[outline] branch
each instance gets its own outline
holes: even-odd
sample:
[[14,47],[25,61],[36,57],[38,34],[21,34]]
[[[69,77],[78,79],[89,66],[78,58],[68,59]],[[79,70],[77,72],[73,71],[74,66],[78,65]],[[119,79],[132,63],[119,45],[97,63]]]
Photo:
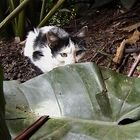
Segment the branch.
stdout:
[[39,118],[39,119],[26,129],[18,136],[13,140],[27,140],[41,127],[45,122],[49,120],[49,116],[43,116]]
[[129,77],[133,75],[134,71],[138,64],[140,60],[140,53],[134,62],[130,70],[128,75]]
[[0,30],[10,22],[13,18],[17,16],[17,14],[19,14],[23,9],[31,0],[24,0],[21,4],[8,15],[0,24]]

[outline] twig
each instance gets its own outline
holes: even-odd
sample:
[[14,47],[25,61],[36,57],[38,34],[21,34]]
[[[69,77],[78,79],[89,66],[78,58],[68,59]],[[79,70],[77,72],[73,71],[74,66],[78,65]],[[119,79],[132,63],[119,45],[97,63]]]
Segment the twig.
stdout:
[[25,45],[26,41],[26,40],[22,41],[18,44],[21,45]]
[[140,22],[137,23],[132,25],[124,28],[119,29],[121,30],[131,32],[133,30],[138,28],[139,26],[140,28]]
[[[125,54],[136,53],[140,53],[140,48],[133,47],[135,46],[133,44],[132,48],[125,48],[124,52]],[[110,52],[113,54],[116,53],[116,50],[114,50]]]
[[129,77],[133,75],[134,71],[136,68],[140,60],[140,53],[137,58],[135,60],[130,70],[128,75]]
[[117,72],[120,72],[123,68],[126,63],[127,59],[128,61],[129,54],[127,54],[124,58],[121,64],[117,70]]
[[27,140],[41,127],[45,122],[49,120],[49,116],[43,116],[41,117],[35,122],[26,129],[19,135],[13,140]]
[[92,57],[91,57],[90,61],[91,61],[99,54],[99,50],[101,53],[105,48],[105,44],[103,48],[103,46],[101,46],[101,49],[96,51]]
[[5,118],[5,120],[18,120],[25,119],[27,118],[21,117],[19,118]]
[[125,49],[125,53],[127,54],[132,53],[140,53],[140,48],[131,48],[129,49]]
[[107,53],[103,51],[99,51],[101,50],[97,51],[99,53],[105,56],[111,60],[112,60],[112,55]]

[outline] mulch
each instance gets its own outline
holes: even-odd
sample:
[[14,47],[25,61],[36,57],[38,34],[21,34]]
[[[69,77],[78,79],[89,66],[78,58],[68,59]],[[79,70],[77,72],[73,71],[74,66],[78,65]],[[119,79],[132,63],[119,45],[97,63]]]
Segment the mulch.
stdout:
[[[116,64],[112,62],[113,56],[114,58],[114,53],[121,42],[124,38],[128,38],[132,33],[133,32],[129,32],[120,30],[122,28],[126,27],[135,23],[140,22],[140,3],[137,4],[137,5],[130,10],[127,10],[119,6],[109,6],[103,7],[99,9],[90,9],[86,11],[80,16],[70,22],[70,24],[64,27],[67,31],[71,32],[75,32],[83,26],[87,25],[89,29],[89,30],[88,34],[86,38],[87,48],[87,52],[85,56],[81,61],[81,62],[85,62],[89,61],[97,63],[100,66],[106,67],[106,68],[115,70],[116,71],[124,74],[127,75],[134,60],[134,55],[128,54],[130,55],[125,55],[123,61],[125,60],[125,62],[123,62],[119,65],[116,65]],[[4,79],[7,80],[18,80],[22,82],[24,82],[36,76],[41,74],[41,71],[32,64],[30,63],[29,59],[23,56],[23,50],[24,46],[20,45],[21,44],[16,43],[12,40],[4,41],[6,40],[1,40],[0,43],[0,62],[2,65],[4,72]],[[136,71],[133,76],[137,76],[138,75],[137,71]],[[140,43],[138,42],[136,47],[140,47]]]
[[26,81],[32,78],[37,76],[37,75],[41,74],[41,71],[32,64],[28,58],[24,57],[23,52],[23,46],[16,43],[12,40],[7,42],[5,41],[1,41],[0,44],[0,61],[1,61],[4,73],[4,79],[7,80],[18,80],[22,82]]

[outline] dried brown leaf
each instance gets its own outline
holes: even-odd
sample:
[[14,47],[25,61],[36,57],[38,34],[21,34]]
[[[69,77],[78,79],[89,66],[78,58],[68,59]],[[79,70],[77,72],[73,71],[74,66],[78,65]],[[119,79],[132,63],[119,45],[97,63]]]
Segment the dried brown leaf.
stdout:
[[126,44],[134,45],[133,44],[135,45],[136,43],[140,38],[139,39],[140,36],[140,32],[136,29],[133,34],[130,38],[126,39]]
[[136,29],[133,34],[130,38],[126,39],[123,40],[120,45],[117,49],[115,57],[113,58],[113,62],[118,63],[116,64],[120,64],[123,57],[125,47],[125,43],[126,44],[134,45],[133,44],[135,45],[136,43],[140,38],[140,32]]
[[114,59],[113,57],[113,62],[118,63],[116,64],[120,64],[123,57],[125,46],[126,42],[125,38],[121,43],[119,47],[118,46]]

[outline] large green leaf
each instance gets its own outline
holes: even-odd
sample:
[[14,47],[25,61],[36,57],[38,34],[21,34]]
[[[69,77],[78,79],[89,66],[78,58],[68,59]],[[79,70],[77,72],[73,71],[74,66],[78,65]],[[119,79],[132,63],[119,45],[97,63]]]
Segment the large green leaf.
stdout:
[[10,140],[11,138],[11,137],[7,128],[5,121],[5,101],[3,91],[3,74],[1,66],[0,67],[0,139],[5,140]]
[[140,79],[136,78],[130,78],[116,73],[110,70],[102,69],[100,70],[95,64],[91,63],[82,63],[80,64],[70,65],[63,67],[57,68],[50,72],[46,74],[41,75],[22,84],[15,81],[7,82],[4,83],[4,88],[7,105],[6,117],[10,120],[7,121],[11,133],[13,137],[17,136],[22,131],[34,122],[39,116],[44,115],[49,115],[51,119],[42,126],[31,138],[31,140],[140,140],[140,120],[139,122],[140,115]]

